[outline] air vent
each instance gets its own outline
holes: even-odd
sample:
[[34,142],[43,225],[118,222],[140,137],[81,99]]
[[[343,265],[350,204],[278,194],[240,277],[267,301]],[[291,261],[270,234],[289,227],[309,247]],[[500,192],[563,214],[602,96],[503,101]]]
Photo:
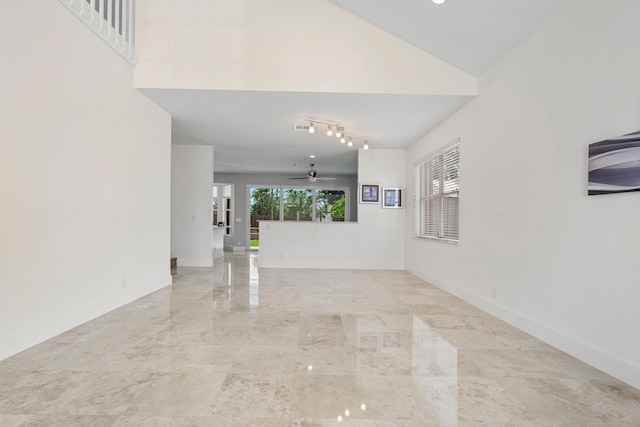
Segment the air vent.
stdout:
[[293,127],[294,131],[299,132],[308,132],[309,130],[309,125],[303,124],[294,124]]

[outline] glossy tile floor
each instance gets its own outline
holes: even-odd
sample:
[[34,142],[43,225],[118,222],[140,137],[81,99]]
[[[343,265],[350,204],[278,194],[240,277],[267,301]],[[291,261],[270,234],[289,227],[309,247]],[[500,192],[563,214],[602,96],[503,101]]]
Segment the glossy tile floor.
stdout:
[[11,426],[431,426],[640,426],[640,392],[594,369],[405,272],[393,271],[313,270],[257,270],[257,254],[228,254],[212,268],[179,268],[172,285],[0,363],[0,426]]

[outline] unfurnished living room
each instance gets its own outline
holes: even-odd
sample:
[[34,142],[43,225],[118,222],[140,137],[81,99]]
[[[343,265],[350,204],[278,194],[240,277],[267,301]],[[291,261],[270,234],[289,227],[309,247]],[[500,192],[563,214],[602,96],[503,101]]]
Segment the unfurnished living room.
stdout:
[[640,183],[640,2],[634,0],[83,0],[3,1],[0,16],[0,196],[1,204],[0,309],[0,426],[333,426],[640,426],[640,283],[638,279]]

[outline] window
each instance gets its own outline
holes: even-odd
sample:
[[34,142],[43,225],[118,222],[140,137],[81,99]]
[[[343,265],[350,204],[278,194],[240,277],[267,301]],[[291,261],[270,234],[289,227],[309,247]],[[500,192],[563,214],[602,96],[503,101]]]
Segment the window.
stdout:
[[287,188],[283,190],[284,218],[285,221],[313,221],[313,199],[314,193],[313,189],[297,188]]
[[342,190],[326,190],[322,189],[316,191],[315,212],[315,217],[317,221],[330,222],[345,222],[346,207],[346,191]]
[[415,201],[414,210],[415,236],[457,242],[459,238],[459,155],[459,139],[415,164]]

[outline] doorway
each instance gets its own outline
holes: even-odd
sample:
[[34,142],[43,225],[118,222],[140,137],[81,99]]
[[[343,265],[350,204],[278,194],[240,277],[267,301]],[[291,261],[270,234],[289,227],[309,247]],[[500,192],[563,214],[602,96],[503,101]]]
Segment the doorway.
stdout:
[[249,195],[249,212],[248,231],[248,243],[247,247],[252,250],[257,250],[259,247],[259,222],[263,220],[279,220],[280,216],[281,192],[279,187],[249,187],[248,191]]

